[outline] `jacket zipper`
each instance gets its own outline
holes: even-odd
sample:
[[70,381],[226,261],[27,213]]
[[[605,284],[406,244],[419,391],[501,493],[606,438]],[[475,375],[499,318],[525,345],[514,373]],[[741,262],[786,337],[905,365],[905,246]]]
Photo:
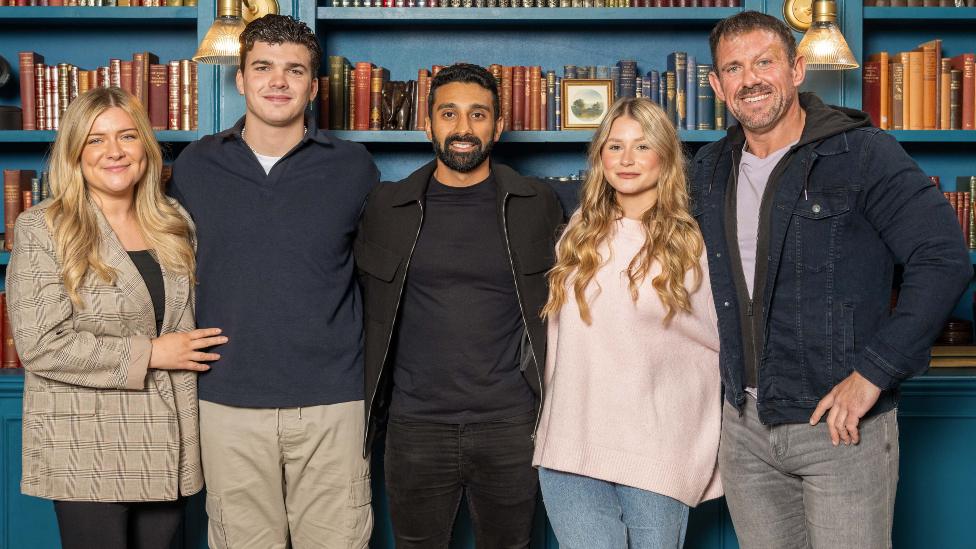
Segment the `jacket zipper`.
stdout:
[[416,202],[420,210],[420,220],[414,240],[404,266],[404,275],[400,284],[393,317],[391,321],[391,329],[388,338],[376,383],[373,393],[370,398],[369,405],[367,409],[366,428],[364,432],[363,446],[364,458],[368,453],[366,446],[366,440],[368,436],[370,422],[372,418],[372,410],[376,395],[380,385],[379,381],[382,377],[386,364],[398,313],[401,302],[406,279],[406,275],[421,231],[424,217],[424,207],[422,201],[418,200]]
[[506,211],[507,203],[510,193],[506,193],[503,198],[502,203],[502,223],[505,242],[514,282],[520,313],[534,363],[535,362],[536,372],[540,390],[539,403],[535,421],[530,439],[535,442],[537,430],[541,416],[541,412],[544,399],[544,388],[539,364],[536,357],[531,335],[525,315],[521,295],[519,289],[518,276],[516,272],[512,255],[507,225],[507,218]]

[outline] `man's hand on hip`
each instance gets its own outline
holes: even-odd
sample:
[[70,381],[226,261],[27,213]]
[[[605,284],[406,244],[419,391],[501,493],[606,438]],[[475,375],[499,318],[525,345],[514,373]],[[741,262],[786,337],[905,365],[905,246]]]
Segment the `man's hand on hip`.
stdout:
[[846,444],[859,442],[858,424],[860,419],[870,410],[877,401],[881,393],[879,388],[855,371],[844,380],[835,386],[818,404],[810,420],[810,425],[816,425],[827,412],[826,422],[832,443],[837,446],[841,440]]

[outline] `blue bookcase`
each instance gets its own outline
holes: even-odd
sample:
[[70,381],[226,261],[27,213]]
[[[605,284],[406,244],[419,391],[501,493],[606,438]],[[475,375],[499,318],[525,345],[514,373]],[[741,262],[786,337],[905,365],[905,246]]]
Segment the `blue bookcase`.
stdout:
[[[392,80],[414,79],[418,68],[461,61],[483,64],[538,65],[561,72],[563,64],[610,65],[620,59],[635,59],[642,70],[663,69],[668,52],[688,51],[701,63],[710,59],[707,36],[714,23],[741,8],[684,9],[680,8],[628,9],[518,8],[494,9],[336,8],[310,0],[281,1],[280,10],[310,23],[321,39],[325,55],[343,55],[352,61],[367,60],[389,69]],[[900,409],[902,456],[894,535],[896,548],[971,548],[973,526],[970,517],[976,485],[972,456],[976,454],[976,370],[942,369],[906,383]],[[37,50],[49,61],[73,63],[87,68],[105,64],[108,57],[127,57],[137,50],[153,51],[163,60],[190,57],[215,16],[215,0],[200,0],[199,8],[0,8],[0,53],[16,67],[18,51]],[[838,0],[841,26],[858,60],[879,50],[901,51],[933,38],[943,38],[946,55],[976,50],[976,8],[865,8],[859,0]],[[0,549],[57,548],[58,535],[51,503],[19,494],[22,372],[0,370]],[[496,157],[529,175],[568,175],[584,167],[585,149],[592,131],[534,132],[505,133],[495,150]],[[902,131],[893,133],[928,174],[938,175],[951,191],[955,176],[976,174],[976,131]],[[199,132],[157,132],[171,160],[190,140],[231,126],[243,112],[243,102],[232,82],[236,68],[200,66]],[[375,157],[385,180],[400,179],[433,157],[424,132],[341,131],[339,137],[364,143]],[[737,548],[723,500],[695,508],[690,519],[687,548]],[[54,132],[0,131],[0,167],[41,169]],[[815,91],[829,103],[861,107],[861,71],[809,73],[805,89]],[[374,460],[374,548],[393,547],[385,495],[380,451]],[[201,496],[192,497],[184,530],[176,547],[206,548],[206,520]],[[722,136],[720,131],[681,131],[688,152]],[[540,507],[533,547],[558,548]],[[744,7],[780,16],[780,0],[743,0]],[[453,548],[474,547],[463,510]],[[19,91],[14,84],[0,91],[0,104],[19,104]],[[960,316],[971,317],[971,290],[956,309]],[[0,270],[9,256],[0,252]]]

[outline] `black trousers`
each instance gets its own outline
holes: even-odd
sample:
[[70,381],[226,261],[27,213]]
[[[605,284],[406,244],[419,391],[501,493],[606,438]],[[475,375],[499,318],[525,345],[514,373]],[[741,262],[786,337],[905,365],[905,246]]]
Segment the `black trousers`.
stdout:
[[538,489],[538,474],[531,465],[535,416],[534,412],[496,422],[473,424],[443,424],[390,420],[387,430],[385,461],[386,484],[392,522],[397,548],[439,549],[448,547],[462,495],[466,496],[478,549],[520,549],[529,548]]
[[187,498],[182,497],[174,501],[154,502],[101,502],[55,501],[54,506],[58,521],[63,549],[168,549],[182,521]]

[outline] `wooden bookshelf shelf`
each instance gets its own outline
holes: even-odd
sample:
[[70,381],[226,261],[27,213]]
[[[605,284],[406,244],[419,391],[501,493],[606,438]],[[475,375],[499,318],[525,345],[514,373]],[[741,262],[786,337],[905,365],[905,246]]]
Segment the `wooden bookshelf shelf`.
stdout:
[[318,7],[316,18],[330,27],[345,26],[401,25],[413,22],[428,25],[462,25],[480,27],[526,25],[544,25],[548,27],[567,25],[652,25],[665,26],[694,23],[710,25],[722,19],[740,12],[743,8],[439,8],[435,9],[415,8],[358,8]]
[[976,21],[976,8],[932,7],[865,7],[863,17],[866,22],[871,21],[909,20],[913,22],[971,22]]
[[[26,131],[22,130],[4,130],[0,132],[0,143],[49,143],[54,141],[56,132],[47,130]],[[161,142],[189,142],[198,139],[198,131],[175,131],[167,130],[155,132],[157,139]]]
[[0,7],[0,25],[24,22],[35,22],[46,23],[76,21],[87,23],[106,23],[124,21],[128,24],[143,24],[156,26],[168,24],[195,27],[197,23],[197,7],[55,7],[27,6],[13,7]]
[[[500,142],[505,143],[587,143],[592,139],[593,130],[574,130],[572,131],[521,131],[507,132],[502,135]],[[428,139],[423,131],[362,131],[334,130],[330,132],[343,139],[363,143],[427,143]],[[725,130],[689,131],[681,130],[680,135],[683,142],[709,142],[718,140],[725,135]]]
[[888,132],[895,137],[900,142],[941,143],[976,143],[976,130],[892,130]]

